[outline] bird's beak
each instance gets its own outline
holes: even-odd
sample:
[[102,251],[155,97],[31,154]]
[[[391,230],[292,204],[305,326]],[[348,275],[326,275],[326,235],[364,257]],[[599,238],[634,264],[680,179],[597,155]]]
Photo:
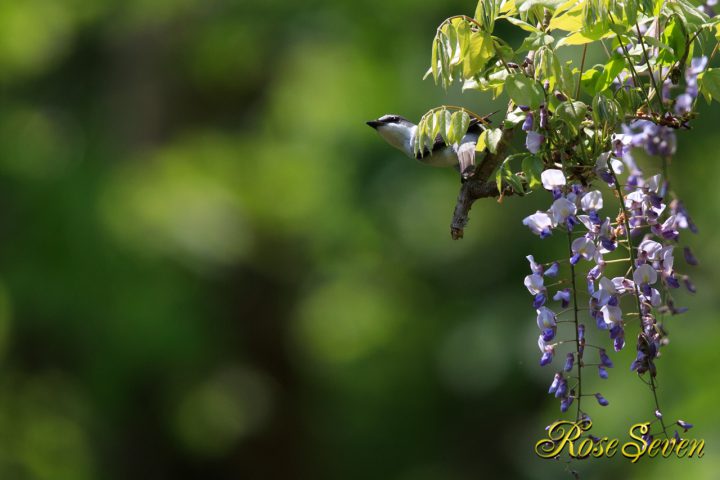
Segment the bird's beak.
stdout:
[[382,122],[376,120],[372,120],[366,122],[367,125],[375,129],[377,129],[381,124],[382,126]]

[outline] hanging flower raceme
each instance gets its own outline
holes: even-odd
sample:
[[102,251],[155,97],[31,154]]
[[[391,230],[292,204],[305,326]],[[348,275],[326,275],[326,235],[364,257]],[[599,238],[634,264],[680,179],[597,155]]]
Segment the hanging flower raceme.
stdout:
[[[636,355],[630,369],[641,375],[647,373],[656,375],[656,361],[666,333],[652,311],[678,313],[684,310],[675,306],[667,291],[679,287],[681,281],[691,293],[696,289],[688,275],[676,273],[673,251],[681,229],[697,230],[683,204],[676,199],[667,204],[667,184],[660,174],[646,178],[631,157],[632,148],[642,148],[653,155],[671,155],[675,148],[674,133],[649,122],[638,121],[625,128],[625,133],[613,136],[613,149],[598,157],[594,172],[611,187],[619,189],[618,177],[628,171],[624,186],[627,192],[620,199],[621,214],[615,222],[600,215],[605,205],[602,191],[569,183],[562,170],[550,168],[541,173],[542,187],[552,194],[552,202],[547,211],[537,211],[522,222],[538,235],[545,239],[556,229],[561,228],[569,233],[580,223],[585,232],[570,240],[568,263],[578,269],[581,259],[588,263],[586,278],[589,297],[587,310],[599,329],[607,331],[614,351],[623,350],[629,321],[623,309],[631,305],[639,305],[641,331],[638,335]],[[548,295],[565,310],[570,306],[573,297],[571,288],[560,288],[554,292],[548,292],[543,278],[551,268],[556,276],[560,265],[555,261],[547,270],[528,255],[532,273],[525,278],[525,285],[532,296],[540,335],[537,341],[541,352],[540,365],[551,365],[557,347],[565,341],[558,339],[558,314],[547,306]],[[585,347],[585,326],[578,324],[575,340],[577,352],[567,352],[562,370],[555,372],[549,392],[561,400],[561,411],[565,413],[574,400],[574,392],[568,391],[566,374],[583,365],[582,358]],[[620,251],[626,256],[628,248],[632,249],[634,261],[626,276],[606,277],[607,256]],[[614,366],[605,348],[599,348],[598,378],[608,380],[609,370]],[[627,242],[625,249],[618,249],[622,242],[641,233],[645,233],[636,248]],[[683,252],[688,265],[698,264],[690,249],[685,248]],[[601,393],[595,393],[599,405],[606,406],[610,403]],[[535,119],[526,118],[526,126],[531,129]],[[634,298],[623,307],[622,299],[627,296]]]

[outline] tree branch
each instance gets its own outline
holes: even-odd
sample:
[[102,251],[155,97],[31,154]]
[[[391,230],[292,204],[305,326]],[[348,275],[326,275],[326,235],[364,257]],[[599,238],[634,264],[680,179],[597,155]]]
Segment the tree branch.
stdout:
[[[476,166],[475,173],[462,184],[454,211],[451,224],[451,235],[454,240],[463,238],[464,228],[469,220],[469,212],[474,202],[479,198],[498,197],[502,193],[498,191],[497,182],[488,179],[505,158],[504,152],[514,133],[514,127],[502,129],[502,136],[495,154],[488,152],[482,162]],[[503,196],[513,195],[513,190],[508,186],[503,186]],[[508,106],[508,111],[512,110],[512,102]]]

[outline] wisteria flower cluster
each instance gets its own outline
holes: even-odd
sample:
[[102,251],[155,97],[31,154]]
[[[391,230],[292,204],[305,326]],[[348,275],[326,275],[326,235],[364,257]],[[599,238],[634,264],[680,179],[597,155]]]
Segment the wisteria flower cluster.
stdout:
[[[686,207],[670,188],[668,168],[678,149],[677,132],[691,128],[700,100],[720,101],[720,68],[713,67],[720,37],[720,19],[715,14],[716,0],[697,5],[687,0],[575,0],[557,2],[544,0],[478,0],[474,16],[458,15],[448,18],[437,27],[427,75],[444,88],[460,83],[465,91],[487,92],[508,102],[503,120],[491,125],[491,115],[479,115],[464,107],[442,106],[429,110],[411,130],[412,155],[423,161],[449,146],[463,166],[461,186],[451,224],[452,237],[462,238],[472,204],[480,198],[517,196],[546,191],[547,207],[530,214],[521,222],[542,241],[567,244],[564,257],[538,260],[541,254],[528,255],[529,271],[524,280],[538,329],[539,365],[548,371],[549,391],[559,402],[561,414],[574,408],[576,421],[589,420],[591,409],[583,399],[591,397],[599,407],[608,407],[613,399],[600,391],[616,369],[631,371],[649,385],[655,406],[646,440],[658,435],[670,438],[688,430],[693,424],[677,419],[674,435],[660,407],[657,381],[659,359],[668,339],[667,322],[688,309],[678,304],[678,290],[696,291],[688,271],[698,263],[691,250],[680,243],[685,231],[698,231]],[[506,21],[525,37],[518,49],[493,34],[497,21]],[[636,350],[633,362],[622,366],[611,357],[629,345]],[[601,63],[590,65],[588,47],[594,43],[606,54]],[[562,61],[557,50],[576,48],[580,62]]]
[[[626,329],[638,322],[637,355],[629,369],[641,374],[648,372],[654,378],[657,372],[655,362],[668,335],[656,315],[682,313],[686,309],[676,307],[671,292],[682,284],[692,293],[696,290],[688,276],[675,271],[674,251],[681,229],[696,229],[691,219],[677,199],[671,200],[671,206],[666,205],[667,183],[659,174],[646,179],[633,160],[630,149],[622,147],[599,155],[596,165],[597,174],[622,198],[615,218],[600,215],[605,203],[600,190],[590,190],[577,183],[569,184],[562,169],[547,169],[541,173],[542,186],[552,193],[553,201],[547,211],[539,211],[525,218],[523,223],[535,234],[545,239],[558,229],[568,234],[569,256],[546,265],[538,263],[532,255],[527,256],[531,273],[525,277],[524,285],[532,296],[539,330],[540,366],[552,365],[557,348],[566,342],[576,346],[566,354],[564,365],[554,373],[549,392],[559,399],[561,412],[565,412],[581,393],[567,383],[571,378],[578,379],[575,383],[579,387],[580,372],[574,377],[567,376],[575,369],[594,366],[600,379],[608,379],[608,369],[614,366],[605,348],[593,345],[597,362],[592,364],[585,362],[586,332],[582,318],[592,320],[597,329],[607,333],[613,350],[620,351],[625,347]],[[561,262],[570,266],[573,286],[577,284],[581,261],[587,264],[580,292],[565,286],[564,282],[555,282],[555,292],[549,292],[544,279],[558,277]],[[614,139],[618,144],[645,147],[658,138],[643,131],[628,139],[629,134],[614,135]],[[557,340],[559,315],[574,312],[576,320],[567,322],[576,330],[565,340]],[[607,263],[627,263],[627,275],[609,278],[605,273]],[[633,185],[625,184],[625,194],[620,193],[620,175],[626,167],[631,173]],[[568,310],[569,305],[583,294],[587,300],[583,315],[579,315],[580,307]],[[599,391],[591,394],[602,407],[610,404]],[[684,250],[687,265],[696,265],[697,261],[686,246]],[[578,402],[578,420],[587,415]],[[675,137],[672,131],[662,131],[657,135]],[[636,248],[632,242],[635,237],[642,237]],[[622,298],[628,298],[623,312]],[[626,258],[614,259],[618,253]]]

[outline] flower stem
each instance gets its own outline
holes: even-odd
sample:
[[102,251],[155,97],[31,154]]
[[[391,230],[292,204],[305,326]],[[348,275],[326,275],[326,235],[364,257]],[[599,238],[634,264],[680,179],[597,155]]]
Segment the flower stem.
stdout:
[[[623,200],[624,199],[619,184],[617,176],[611,165],[609,165],[610,171],[614,181],[616,193],[617,193],[620,206],[622,212],[625,234],[628,245],[632,246],[630,234],[629,220],[628,213]],[[642,327],[642,311],[640,299],[640,291],[638,285],[634,283],[635,294],[637,309],[637,314],[641,321],[641,329]],[[656,410],[661,411],[659,404],[655,382],[653,375],[650,372],[650,386],[653,394]],[[629,248],[630,264],[629,272],[634,278],[635,270],[635,257],[634,248]],[[663,421],[661,418],[661,423],[665,437],[669,437]]]
[[[581,417],[581,403],[580,399],[582,395],[582,369],[583,365],[580,347],[578,313],[579,311],[577,299],[577,294],[576,279],[575,266],[570,262],[570,267],[572,280],[573,302],[575,337],[577,363],[577,411],[576,420],[579,421]],[[568,241],[568,246],[571,257],[573,255],[572,248],[572,234],[570,230],[567,231]]]

